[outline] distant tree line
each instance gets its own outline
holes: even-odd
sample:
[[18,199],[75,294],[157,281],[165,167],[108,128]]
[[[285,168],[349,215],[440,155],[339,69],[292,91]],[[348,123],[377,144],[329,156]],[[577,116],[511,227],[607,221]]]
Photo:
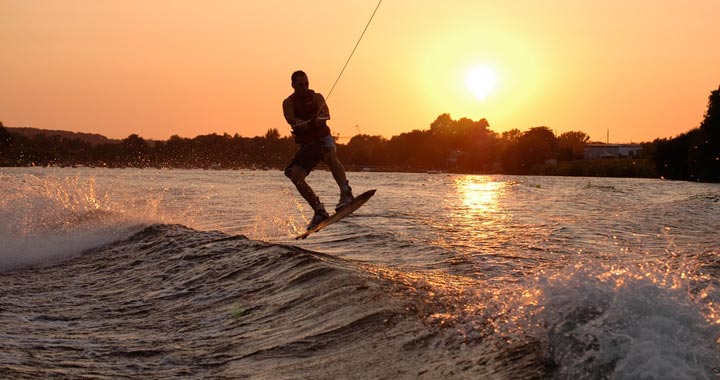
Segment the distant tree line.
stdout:
[[707,110],[699,127],[682,134],[672,139],[658,139],[653,142],[654,158],[658,174],[668,179],[673,179],[709,182],[720,182],[720,87],[709,95]]
[[0,166],[45,166],[49,165],[62,166],[79,165],[105,167],[170,168],[216,168],[265,167],[277,167],[290,160],[294,152],[294,144],[291,138],[281,138],[277,129],[271,129],[262,137],[245,138],[238,135],[201,135],[191,139],[172,135],[168,141],[147,141],[135,133],[116,143],[91,144],[80,138],[70,138],[57,135],[50,136],[40,133],[29,138],[22,134],[10,133],[0,122]]
[[448,170],[458,172],[488,173],[497,172],[520,174],[532,173],[547,164],[550,159],[574,160],[582,158],[585,144],[590,137],[582,132],[566,132],[557,137],[552,130],[545,126],[535,127],[525,132],[515,129],[499,134],[489,129],[489,125],[486,119],[476,121],[466,118],[454,120],[447,114],[441,114],[430,126],[429,130],[415,130],[395,136],[388,140],[380,136],[356,135],[346,145],[339,148],[339,154],[342,161],[361,166],[388,166],[402,170],[426,169],[431,170]]
[[[513,130],[499,134],[492,132],[486,119],[475,121],[465,118],[454,120],[447,114],[441,114],[430,126],[430,130],[417,130],[387,139],[381,136],[356,135],[346,144],[338,144],[338,154],[342,162],[349,166],[359,168],[380,168],[390,170],[449,170],[463,172],[488,172],[529,173],[533,166],[542,165],[549,159],[560,157],[567,160],[582,158],[584,145],[589,137],[583,132],[567,132],[557,137],[548,127],[536,127],[524,132]],[[82,139],[37,133],[31,138],[21,134],[9,132],[0,122],[0,162],[1,166],[56,165],[81,165],[116,167],[228,168],[241,167],[282,167],[290,161],[296,149],[292,137],[281,137],[278,129],[271,129],[262,137],[247,138],[236,135],[201,135],[192,139],[173,136],[168,141],[146,141],[135,133],[116,143],[92,144]]]
[[[515,129],[498,134],[490,129],[486,118],[475,121],[467,118],[453,119],[449,114],[442,114],[425,130],[415,130],[389,138],[360,134],[351,138],[347,144],[338,144],[338,154],[342,162],[351,169],[406,171],[441,170],[462,173],[484,173],[662,177],[670,179],[720,182],[720,88],[711,93],[705,118],[699,127],[672,139],[659,139],[643,145],[643,156],[629,160],[582,160],[589,135],[578,131],[565,132],[558,136],[547,126],[533,127],[526,131]],[[249,138],[233,135],[201,135],[191,139],[172,136],[168,141],[148,141],[134,133],[121,141],[94,144],[82,139],[39,133],[31,137],[9,131],[0,122],[0,166],[59,165],[76,165],[116,167],[227,168],[283,168],[291,159],[296,149],[292,137],[282,137],[277,129],[269,129],[264,136]]]

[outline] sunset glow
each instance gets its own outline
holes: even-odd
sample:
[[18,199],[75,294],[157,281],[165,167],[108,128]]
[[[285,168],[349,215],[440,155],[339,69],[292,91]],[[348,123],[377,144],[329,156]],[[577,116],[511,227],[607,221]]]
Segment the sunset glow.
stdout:
[[[677,135],[697,126],[702,119],[710,92],[718,87],[720,59],[720,36],[716,31],[720,2],[713,0],[687,2],[611,1],[570,2],[502,1],[411,2],[399,0],[383,2],[329,100],[332,132],[349,137],[359,132],[388,138],[416,129],[426,129],[439,114],[448,113],[455,118],[487,119],[493,131],[523,130],[542,125],[560,133],[580,130],[603,142],[609,129],[611,142],[639,142]],[[214,133],[253,137],[277,127],[283,136],[290,134],[279,105],[292,92],[289,75],[298,68],[308,72],[311,88],[324,94],[330,90],[374,9],[375,2],[178,2],[167,0],[143,2],[75,0],[51,2],[9,0],[0,3],[0,45],[8,56],[1,64],[0,120],[7,126],[66,130],[101,134],[119,139],[135,133],[149,139],[167,139],[172,135],[186,137]]]

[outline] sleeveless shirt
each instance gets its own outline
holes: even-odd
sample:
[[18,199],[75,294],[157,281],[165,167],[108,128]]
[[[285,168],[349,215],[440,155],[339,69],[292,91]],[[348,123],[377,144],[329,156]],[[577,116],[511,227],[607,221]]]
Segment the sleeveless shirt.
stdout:
[[[309,143],[326,136],[330,136],[330,130],[325,121],[326,120],[316,120],[298,128],[293,131],[296,143],[302,144]],[[294,93],[290,97],[293,103],[293,110],[296,117],[305,120],[310,120],[318,115],[320,105],[316,104],[315,99],[315,92],[309,89],[305,96],[301,97]]]

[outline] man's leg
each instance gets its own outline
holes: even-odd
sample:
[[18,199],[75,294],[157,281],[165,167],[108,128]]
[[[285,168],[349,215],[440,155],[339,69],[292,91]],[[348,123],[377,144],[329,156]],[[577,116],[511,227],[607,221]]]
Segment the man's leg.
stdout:
[[292,165],[285,170],[285,175],[289,177],[300,193],[314,211],[313,217],[307,227],[308,230],[312,229],[324,220],[328,218],[329,216],[320,200],[305,180],[308,174],[308,172],[301,166],[297,165]]
[[346,187],[348,183],[345,170],[343,165],[337,158],[335,151],[324,151],[323,158],[324,162],[328,165],[335,180],[342,192],[344,187]]
[[329,142],[328,140],[324,146],[323,153],[323,161],[328,165],[335,180],[340,189],[340,199],[335,209],[338,210],[350,203],[354,198],[351,188],[347,179],[345,169],[337,157],[334,142],[331,136],[328,136]]
[[308,174],[308,172],[302,167],[298,165],[293,165],[285,170],[285,174],[292,182],[294,184],[301,195],[313,209],[315,212],[319,208],[323,207],[317,196],[305,180]]

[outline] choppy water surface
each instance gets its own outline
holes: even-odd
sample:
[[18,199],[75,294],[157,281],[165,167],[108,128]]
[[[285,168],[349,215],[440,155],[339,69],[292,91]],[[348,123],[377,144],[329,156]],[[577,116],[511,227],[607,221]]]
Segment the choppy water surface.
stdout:
[[[378,188],[372,200],[349,218],[303,241],[293,241],[312,215],[282,173],[257,171],[200,171],[0,168],[0,378],[63,378],[436,379],[719,379],[720,281],[720,185],[631,179],[485,176],[378,173],[349,173],[355,192]],[[328,172],[315,172],[308,179],[329,208],[337,201],[337,191]]]

